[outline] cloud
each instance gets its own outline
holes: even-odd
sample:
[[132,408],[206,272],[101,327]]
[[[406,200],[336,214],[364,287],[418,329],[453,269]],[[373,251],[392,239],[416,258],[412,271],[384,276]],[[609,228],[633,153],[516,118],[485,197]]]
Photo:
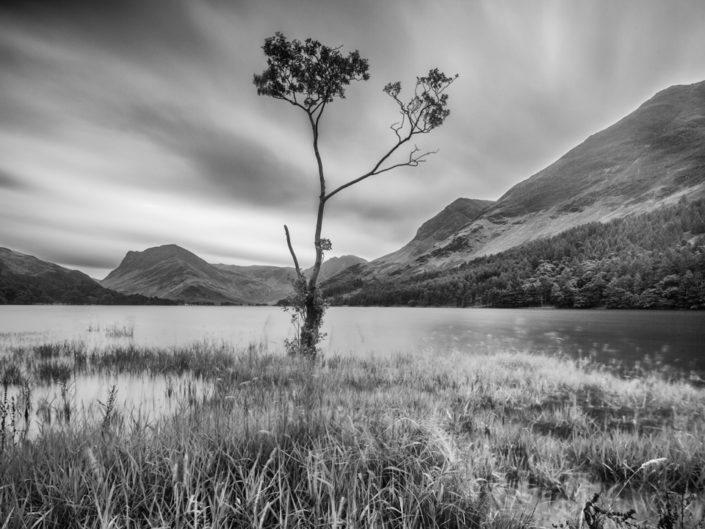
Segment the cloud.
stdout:
[[188,2],[183,0],[153,0],[146,2],[139,0],[103,0],[96,2],[89,0],[64,0],[53,2],[46,2],[42,0],[6,0],[0,7],[3,17],[12,21],[17,26],[32,33],[43,33],[53,39],[64,40],[79,40],[95,47],[114,51],[121,56],[127,56],[135,60],[141,60],[147,55],[162,52],[181,56],[192,57],[204,50],[206,40],[202,34],[195,30]]
[[670,84],[696,82],[705,70],[703,20],[705,4],[697,0],[614,2],[607,0],[543,0],[531,3],[514,0],[449,0],[441,5],[417,0],[299,1],[249,0],[102,0],[5,0],[0,7],[0,241],[84,267],[116,266],[126,251],[172,241],[223,262],[266,262],[289,264],[280,226],[288,222],[302,253],[310,252],[318,181],[308,125],[301,111],[283,102],[256,96],[251,75],[264,69],[263,40],[278,30],[293,38],[311,37],[349,49],[357,49],[370,60],[372,80],[349,87],[346,99],[328,107],[322,126],[321,146],[330,189],[364,172],[394,141],[388,125],[397,118],[395,108],[381,90],[387,81],[400,80],[407,91],[416,76],[435,66],[461,76],[450,91],[451,116],[443,127],[418,141],[419,148],[440,150],[420,168],[381,175],[343,192],[328,205],[325,228],[337,251],[373,258],[406,244],[420,224],[458,197],[494,199]]
[[0,166],[0,188],[11,191],[22,190],[26,190],[30,187],[18,177],[4,170]]
[[304,172],[304,167],[312,168],[310,153],[302,157],[297,153],[287,153],[284,146],[277,145],[264,139],[257,141],[256,136],[241,129],[227,128],[212,120],[200,116],[190,115],[177,108],[135,106],[130,111],[130,127],[137,133],[143,135],[166,150],[173,156],[180,158],[193,169],[193,177],[181,184],[181,191],[188,187],[190,192],[199,193],[216,201],[244,202],[268,208],[281,207],[283,203],[292,208],[299,208],[308,204],[308,200],[304,199],[312,181]]

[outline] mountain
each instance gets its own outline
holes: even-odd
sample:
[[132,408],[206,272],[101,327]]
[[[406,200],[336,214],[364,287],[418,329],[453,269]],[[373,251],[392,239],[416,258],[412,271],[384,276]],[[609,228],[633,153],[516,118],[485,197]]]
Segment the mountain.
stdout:
[[447,206],[438,214],[423,224],[417,231],[413,239],[406,245],[399,250],[375,260],[376,264],[387,264],[402,263],[410,261],[430,250],[439,242],[444,240],[477,219],[480,215],[493,205],[494,201],[463,198],[459,198]]
[[147,249],[141,252],[129,251],[117,268],[100,282],[104,286],[125,293],[155,296],[192,303],[224,303],[245,304],[246,302],[231,285],[230,274],[220,270],[194,254],[174,244],[170,244]]
[[475,221],[438,244],[437,249],[452,244],[463,248],[428,256],[425,266],[438,266],[465,261],[469,258],[496,253],[532,240],[553,235],[582,224],[595,221],[603,222],[675,203],[683,195],[695,198],[705,194],[705,82],[689,85],[671,87],[657,94],[625,118],[589,138],[543,170],[513,187]]
[[162,304],[165,300],[151,299],[141,296],[127,296],[103,287],[87,275],[75,270],[71,270],[49,262],[43,261],[35,257],[4,248],[0,248],[0,304],[51,304],[55,303],[72,304]]
[[681,196],[700,197],[705,191],[705,82],[689,85],[671,87],[657,94],[628,116],[606,129],[592,136],[548,167],[510,189],[476,222],[453,235],[462,239],[466,245],[461,254],[472,257],[496,253],[531,240],[552,235],[587,222],[608,220],[646,211],[677,202]]
[[[401,281],[411,276],[418,278],[444,270],[452,270],[478,258],[500,253],[534,241],[550,238],[568,230],[591,223],[603,223],[645,213],[676,204],[684,197],[694,201],[705,196],[705,81],[691,85],[674,86],[658,93],[626,117],[604,130],[591,136],[548,167],[513,187],[495,202],[488,205],[472,220],[423,245],[412,242],[398,251],[362,266],[352,267],[326,288],[340,296],[370,282]],[[424,225],[443,215],[452,205]]]
[[[319,281],[324,281],[331,278],[349,268],[352,266],[366,264],[366,260],[357,256],[351,255],[345,255],[338,257],[333,257],[324,261],[319,272]],[[311,271],[309,268],[303,272],[307,274]]]
[[[240,304],[272,304],[288,296],[292,291],[292,281],[295,273],[292,267],[256,266],[243,266],[220,264],[210,264],[193,253],[173,244],[146,249],[141,252],[128,251],[121,264],[100,282],[103,286],[125,293],[135,293],[191,303]],[[344,256],[339,258],[333,258],[323,263],[320,277],[329,278],[352,264],[367,262],[354,256]]]
[[[602,222],[650,211],[677,202],[684,195],[694,200],[705,195],[705,81],[691,85],[673,86],[658,93],[620,121],[589,138],[546,168],[508,190],[499,200],[488,205],[472,220],[423,245],[412,242],[393,254],[374,260],[364,268],[366,277],[402,273],[422,273],[430,270],[451,268],[481,256],[495,254],[534,240],[549,237],[589,222]],[[445,215],[455,202],[424,226]]]

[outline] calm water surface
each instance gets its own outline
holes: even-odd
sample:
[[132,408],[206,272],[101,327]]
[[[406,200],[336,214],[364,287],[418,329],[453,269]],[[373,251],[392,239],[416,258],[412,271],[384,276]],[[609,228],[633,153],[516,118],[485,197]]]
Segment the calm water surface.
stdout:
[[[381,356],[407,353],[439,355],[455,350],[469,354],[514,350],[592,358],[605,363],[620,361],[629,366],[648,357],[650,364],[659,363],[697,373],[705,379],[705,312],[584,311],[570,310],[414,308],[360,308],[334,307],[327,311],[324,328],[327,335],[322,345],[326,353]],[[271,352],[281,352],[284,339],[293,335],[289,314],[275,307],[15,306],[0,306],[0,357],[11,355],[14,347],[68,341],[84,342],[89,350],[99,350],[115,345],[153,346],[171,348],[200,342],[233,344],[236,348],[256,344]],[[156,417],[193,398],[198,399],[211,392],[210,384],[187,375],[179,377],[115,374],[75,375],[68,386],[34,384],[31,395],[33,416],[24,427],[31,435],[50,424],[61,424],[66,403],[80,416],[100,419],[110,388],[117,387],[117,403],[120,409]],[[21,401],[20,388],[10,388],[9,398]]]
[[[600,361],[622,360],[628,362],[638,361],[646,356],[669,365],[705,371],[705,312],[509,309],[390,308],[332,307],[326,314],[324,350],[333,353],[386,355],[392,353],[417,352],[440,354],[449,350],[488,352],[503,350],[560,353],[576,356],[592,355]],[[80,340],[95,346],[127,340],[138,345],[170,347],[190,344],[196,341],[226,342],[244,346],[253,343],[265,345],[272,352],[280,350],[284,338],[293,334],[288,314],[276,307],[256,307],[32,306],[0,306],[0,347],[16,341],[41,343],[58,340]],[[133,329],[132,338],[107,338],[104,331],[112,327]]]

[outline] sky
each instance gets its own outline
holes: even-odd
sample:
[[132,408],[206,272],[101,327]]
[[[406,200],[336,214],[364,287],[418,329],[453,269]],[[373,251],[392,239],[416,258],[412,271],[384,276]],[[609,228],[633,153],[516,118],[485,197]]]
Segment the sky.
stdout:
[[330,256],[353,254],[372,260],[407,244],[421,224],[459,197],[495,200],[593,134],[620,119],[663,88],[705,80],[705,3],[700,0],[436,0],[1,0],[0,5],[0,245],[103,278],[128,252],[174,242],[213,263],[291,265],[282,225],[288,224],[302,265],[312,264],[317,184],[317,172],[305,113],[289,104],[258,95],[251,79],[265,68],[263,41],[279,30],[289,38],[313,38],[346,51],[357,50],[369,60],[371,79],[350,85],[345,99],[328,106],[321,125],[321,150],[330,189],[368,171],[396,139],[389,127],[399,117],[392,101],[381,90],[388,81],[401,81],[403,97],[431,67],[459,76],[449,90],[450,115],[443,126],[415,142],[423,150],[438,150],[424,164],[375,176],[338,194],[328,203],[322,234],[334,243]]

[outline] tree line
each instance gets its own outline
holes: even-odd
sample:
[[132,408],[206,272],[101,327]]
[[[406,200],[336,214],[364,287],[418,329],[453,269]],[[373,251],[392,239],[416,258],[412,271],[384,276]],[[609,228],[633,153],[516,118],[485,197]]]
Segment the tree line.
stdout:
[[565,308],[587,308],[600,307],[630,309],[705,309],[705,199],[688,201],[684,197],[678,204],[604,223],[594,222],[579,226],[552,237],[533,241],[501,253],[476,259],[450,270],[435,270],[413,275],[400,274],[382,279],[364,279],[355,277],[329,282],[324,288],[332,304],[371,305],[523,307],[550,306]]

